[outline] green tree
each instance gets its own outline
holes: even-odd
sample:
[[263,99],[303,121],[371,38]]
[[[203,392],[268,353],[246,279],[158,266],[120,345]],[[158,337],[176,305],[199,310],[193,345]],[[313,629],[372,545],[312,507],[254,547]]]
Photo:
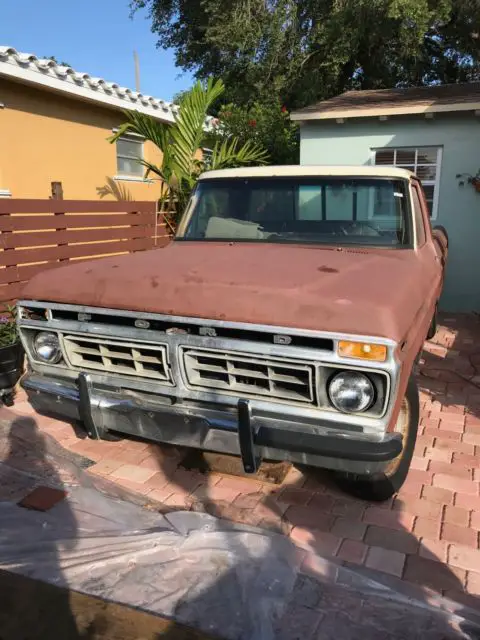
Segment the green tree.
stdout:
[[194,3],[181,0],[131,0],[132,10],[143,8],[149,11],[153,30],[159,37],[159,46],[175,49],[177,65],[194,71],[198,78],[221,77],[227,86],[226,101],[247,107],[258,101],[266,104],[273,97],[291,109],[337,94],[349,88],[375,88],[467,81],[480,77],[480,1],[476,0],[203,0]]
[[[200,173],[207,169],[219,169],[266,163],[269,154],[258,143],[250,139],[242,141],[222,130],[214,119],[208,117],[211,105],[218,100],[224,91],[223,81],[210,78],[204,85],[198,80],[193,88],[184,94],[173,124],[166,124],[137,111],[125,111],[126,121],[108,141],[113,142],[128,132],[137,134],[156,145],[162,153],[162,162],[159,166],[145,160],[139,160],[146,167],[146,178],[151,172],[160,178],[161,192],[160,199],[168,220],[173,227],[178,216],[182,211]],[[199,150],[208,146],[213,148],[209,158],[199,158]]]
[[251,140],[258,142],[261,146],[268,150],[271,164],[299,164],[299,137],[298,126],[290,120],[289,113],[285,106],[274,100],[263,103],[255,101],[252,106],[243,107],[232,103],[225,105],[220,109],[219,116],[224,132],[244,142]]

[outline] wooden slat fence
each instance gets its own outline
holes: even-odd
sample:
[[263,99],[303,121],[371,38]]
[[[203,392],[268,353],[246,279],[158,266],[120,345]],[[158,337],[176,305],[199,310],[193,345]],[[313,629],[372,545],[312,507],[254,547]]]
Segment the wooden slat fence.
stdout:
[[69,261],[78,261],[145,250],[164,244],[166,239],[165,225],[158,218],[156,202],[114,201],[110,202],[67,200],[0,199],[0,303],[14,300],[18,297],[25,282],[38,272],[65,264]]

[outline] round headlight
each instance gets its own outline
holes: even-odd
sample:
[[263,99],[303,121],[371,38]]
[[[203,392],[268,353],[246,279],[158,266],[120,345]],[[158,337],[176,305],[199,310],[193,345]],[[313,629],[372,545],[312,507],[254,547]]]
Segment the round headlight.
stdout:
[[34,343],[34,348],[37,358],[42,361],[49,364],[56,364],[61,360],[62,355],[57,334],[50,332],[40,332],[35,336]]
[[373,385],[369,378],[364,374],[351,371],[345,371],[335,375],[331,380],[328,387],[328,394],[331,402],[336,409],[343,412],[354,413],[366,411],[373,403],[375,394]]

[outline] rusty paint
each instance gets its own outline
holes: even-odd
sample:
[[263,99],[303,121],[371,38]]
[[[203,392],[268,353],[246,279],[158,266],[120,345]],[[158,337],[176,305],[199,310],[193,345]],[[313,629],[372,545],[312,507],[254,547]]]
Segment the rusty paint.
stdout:
[[193,273],[187,273],[184,277],[184,281],[187,283],[192,283],[201,284],[203,283],[203,279],[195,274],[195,272],[191,272]]
[[324,273],[338,273],[338,270],[334,268],[330,267],[327,266],[327,265],[323,265],[319,267],[318,266],[317,271]]
[[[441,284],[441,271],[432,254],[434,250],[430,242],[418,251],[408,250],[368,249],[361,253],[338,252],[318,247],[307,249],[300,245],[237,243],[233,247],[223,242],[180,242],[173,242],[162,248],[82,264],[73,264],[36,275],[24,289],[23,296],[31,299],[214,319],[385,337],[400,341],[407,337],[418,310],[424,308],[429,313],[440,292]],[[315,276],[319,263],[330,269],[331,277]],[[151,277],[157,278],[161,296],[152,296]],[[201,277],[202,282],[187,282],[185,277],[194,271]],[[108,267],[117,264],[118,272],[110,277]],[[338,299],[349,300],[350,305],[334,304]],[[87,277],[85,264],[93,271]],[[423,318],[415,331],[427,321]]]

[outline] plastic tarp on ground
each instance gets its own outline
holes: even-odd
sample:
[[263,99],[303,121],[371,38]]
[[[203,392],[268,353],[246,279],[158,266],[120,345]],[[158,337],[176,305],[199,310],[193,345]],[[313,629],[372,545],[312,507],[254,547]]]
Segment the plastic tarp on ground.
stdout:
[[167,517],[144,510],[135,505],[110,499],[93,489],[73,487],[67,499],[47,513],[26,510],[10,503],[0,503],[0,567],[116,602],[129,604],[219,633],[231,638],[271,638],[271,621],[281,613],[281,607],[292,590],[298,568],[293,547],[285,538],[237,528],[226,523],[219,527],[216,519],[206,514],[185,512],[173,513]]
[[[450,612],[395,591],[361,574],[320,558],[321,580],[299,573],[303,554],[284,536],[217,519],[205,513],[177,512],[164,515],[113,495],[116,489],[84,472],[70,460],[51,450],[45,454],[51,468],[61,469],[68,493],[67,498],[45,513],[20,508],[11,498],[0,501],[0,568],[109,600],[130,605],[183,622],[229,640],[268,640],[272,638],[310,638],[345,640],[349,638],[446,640],[450,638],[480,638],[479,627]],[[28,490],[39,484],[52,484],[52,475],[42,476],[40,464],[37,476],[0,464],[0,483]]]

